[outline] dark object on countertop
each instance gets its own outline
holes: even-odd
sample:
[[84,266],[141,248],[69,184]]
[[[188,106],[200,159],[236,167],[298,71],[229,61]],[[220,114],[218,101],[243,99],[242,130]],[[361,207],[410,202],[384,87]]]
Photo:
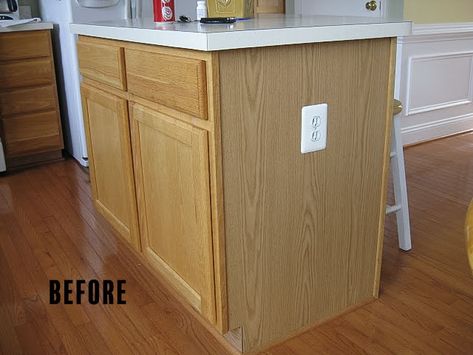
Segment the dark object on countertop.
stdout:
[[234,17],[202,17],[200,21],[201,23],[210,24],[223,24],[234,23],[236,22],[236,18]]
[[179,16],[179,22],[188,23],[192,22],[193,20],[189,17],[184,15],[180,15],[182,16]]

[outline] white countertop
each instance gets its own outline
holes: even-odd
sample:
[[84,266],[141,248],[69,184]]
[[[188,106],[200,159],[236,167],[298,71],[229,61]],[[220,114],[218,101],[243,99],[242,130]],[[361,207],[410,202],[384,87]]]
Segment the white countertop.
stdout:
[[136,20],[126,20],[70,24],[72,32],[77,34],[119,40],[197,50],[208,51],[295,44],[391,37],[410,35],[412,27],[411,23],[397,19],[354,17],[330,16],[265,15],[254,19],[239,21],[233,24],[201,24],[197,22],[187,23],[155,24],[151,18]]
[[0,33],[7,32],[31,31],[38,30],[49,30],[53,29],[53,24],[48,22],[34,22],[36,23],[31,23],[19,25],[16,25],[8,27],[0,27]]

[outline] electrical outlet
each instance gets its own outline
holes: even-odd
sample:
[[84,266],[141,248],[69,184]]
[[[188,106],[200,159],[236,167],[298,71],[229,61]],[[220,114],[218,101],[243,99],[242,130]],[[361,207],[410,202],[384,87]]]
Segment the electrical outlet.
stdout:
[[303,106],[301,114],[301,153],[307,153],[322,150],[326,148],[327,136],[327,118],[328,104],[322,104],[307,106]]

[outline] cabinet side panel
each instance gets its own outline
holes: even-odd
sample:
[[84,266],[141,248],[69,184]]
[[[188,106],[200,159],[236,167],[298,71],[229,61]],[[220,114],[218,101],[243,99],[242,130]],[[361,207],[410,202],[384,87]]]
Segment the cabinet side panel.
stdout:
[[[382,233],[384,214],[379,207],[384,195],[387,135],[388,92],[392,92],[390,73],[391,39],[372,40],[235,50],[220,52],[221,113],[228,300],[230,329],[243,326],[244,351],[252,350],[267,345],[304,327],[340,313],[351,306],[364,302],[372,298],[376,272],[378,236]],[[301,155],[300,150],[301,106],[328,102],[328,129],[327,148],[323,151]]]

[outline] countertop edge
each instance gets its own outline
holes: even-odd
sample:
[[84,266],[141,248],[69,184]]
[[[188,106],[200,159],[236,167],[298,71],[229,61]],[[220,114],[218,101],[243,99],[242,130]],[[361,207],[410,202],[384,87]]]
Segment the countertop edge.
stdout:
[[227,32],[205,33],[170,31],[159,31],[161,36],[156,35],[158,31],[147,29],[97,25],[91,24],[70,24],[71,31],[76,34],[118,40],[140,43],[204,51],[212,51],[271,46],[338,41],[368,39],[405,36],[411,34],[412,26],[411,22],[392,22],[394,23],[370,24],[352,24],[328,26],[286,28],[282,29],[264,29]]
[[27,31],[48,30],[52,30],[53,28],[53,23],[47,22],[37,22],[35,23],[29,23],[21,25],[16,25],[9,27],[0,27],[0,33],[8,33],[17,32]]

